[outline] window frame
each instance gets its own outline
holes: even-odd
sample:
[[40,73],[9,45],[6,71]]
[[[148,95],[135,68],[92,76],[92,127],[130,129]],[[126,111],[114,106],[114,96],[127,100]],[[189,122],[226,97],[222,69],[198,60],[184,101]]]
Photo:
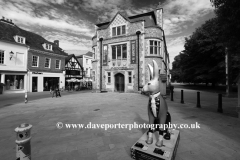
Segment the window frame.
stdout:
[[[112,47],[112,60],[127,60],[127,49],[127,43],[124,43],[120,44],[110,46]],[[124,52],[125,51],[126,51],[125,54],[126,57],[124,58],[123,59],[124,53]],[[123,49],[125,45],[126,49],[124,50],[123,50]],[[120,51],[120,56],[118,56],[119,52],[117,51]],[[117,49],[120,47],[120,50]],[[116,56],[113,56],[114,55]],[[113,58],[114,57],[116,58]]]
[[[33,55],[32,56],[32,67],[39,67],[39,56]],[[34,58],[35,57],[37,57],[37,65],[35,66],[33,66]]]
[[45,49],[48,50],[52,51],[52,45],[47,43],[45,43]]
[[[61,60],[57,59],[55,61],[55,69],[60,69],[61,67]],[[57,68],[57,61],[59,61],[59,68]]]
[[86,57],[86,64],[88,64],[88,59]]
[[[51,58],[45,57],[44,69],[45,68],[50,68],[51,64]],[[46,67],[46,60],[49,59],[48,64],[50,66]]]
[[[123,36],[121,35],[126,35],[126,24],[122,25],[112,27],[112,37]],[[119,30],[119,35],[118,33]],[[123,32],[124,30],[124,34]]]
[[[161,42],[162,44],[161,40],[150,39],[149,42],[149,55],[156,55],[161,56]],[[151,43],[152,41],[152,45]],[[152,53],[151,51],[152,49]]]
[[[5,51],[4,50],[0,50],[0,65],[6,64],[5,63]],[[2,60],[2,64],[1,62]],[[3,55],[3,56],[2,57],[2,55]]]
[[[134,83],[132,81],[132,71],[128,71],[128,83],[130,84]],[[129,75],[129,73],[130,73],[130,74]],[[131,81],[131,82],[130,83],[130,81]]]
[[25,44],[25,37],[20,36],[16,35],[15,37],[15,41],[18,43],[23,44]]
[[107,83],[110,84],[111,82],[111,72],[107,72]]

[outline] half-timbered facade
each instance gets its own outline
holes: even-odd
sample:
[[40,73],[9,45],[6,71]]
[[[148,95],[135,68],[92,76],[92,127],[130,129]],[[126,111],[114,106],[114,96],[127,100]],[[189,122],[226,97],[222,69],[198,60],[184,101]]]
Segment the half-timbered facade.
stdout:
[[93,73],[96,78],[93,82],[93,88],[96,89],[111,91],[128,92],[133,92],[140,91],[142,87],[150,78],[147,65],[152,64],[152,60],[154,60],[158,63],[160,75],[161,88],[161,92],[164,96],[166,93],[166,89],[169,79],[169,56],[167,50],[163,26],[163,21],[162,17],[163,9],[158,7],[158,8],[150,12],[132,16],[125,15],[127,13],[118,12],[111,21],[103,23],[96,24],[96,35],[92,38],[94,57],[92,65],[93,65]]
[[65,63],[65,69],[66,73],[65,77],[66,81],[72,79],[83,79],[84,75],[84,71],[82,66],[79,62],[77,58],[76,58],[74,54],[72,54],[67,57],[66,56]]

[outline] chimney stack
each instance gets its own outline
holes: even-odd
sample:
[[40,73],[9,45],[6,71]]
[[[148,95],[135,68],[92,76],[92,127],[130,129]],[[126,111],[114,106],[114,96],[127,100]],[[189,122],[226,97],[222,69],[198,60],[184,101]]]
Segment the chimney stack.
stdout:
[[59,40],[54,40],[55,46],[56,44],[59,48]]

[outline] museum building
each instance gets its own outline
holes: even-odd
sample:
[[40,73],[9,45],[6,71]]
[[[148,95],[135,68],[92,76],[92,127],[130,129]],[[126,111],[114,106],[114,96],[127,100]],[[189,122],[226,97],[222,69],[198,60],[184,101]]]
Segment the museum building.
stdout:
[[167,50],[163,26],[163,20],[162,16],[163,12],[162,8],[159,7],[154,10],[146,13],[130,16],[123,12],[118,12],[109,22],[101,23],[95,25],[95,36],[92,37],[94,57],[92,64],[93,68],[93,76],[96,77],[93,81],[93,88],[101,90],[101,91],[134,92],[140,91],[143,86],[149,81],[150,77],[147,65],[152,64],[152,60],[154,60],[158,63],[160,74],[161,92],[164,96],[166,93],[166,88],[169,82],[169,55]]

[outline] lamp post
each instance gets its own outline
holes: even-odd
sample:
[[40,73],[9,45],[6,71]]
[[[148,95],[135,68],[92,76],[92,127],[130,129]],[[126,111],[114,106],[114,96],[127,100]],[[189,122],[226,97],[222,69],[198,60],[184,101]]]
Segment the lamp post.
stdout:
[[10,60],[11,60],[14,54],[12,51],[8,54],[10,54]]

